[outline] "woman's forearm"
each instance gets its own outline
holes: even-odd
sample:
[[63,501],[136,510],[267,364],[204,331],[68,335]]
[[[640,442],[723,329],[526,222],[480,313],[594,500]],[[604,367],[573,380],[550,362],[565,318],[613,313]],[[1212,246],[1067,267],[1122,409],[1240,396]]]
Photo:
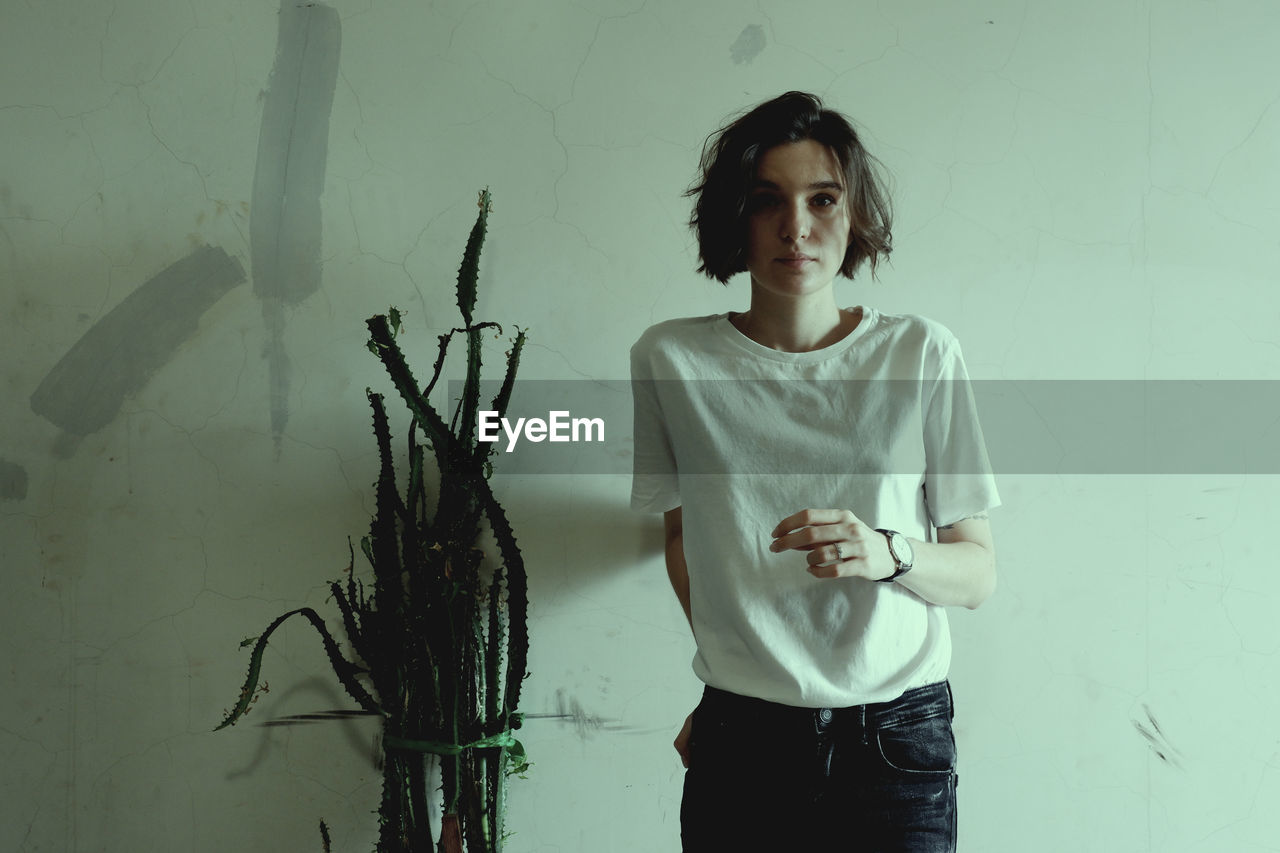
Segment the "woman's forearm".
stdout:
[[683,550],[683,535],[675,535],[667,538],[665,551],[667,571],[674,591],[692,628],[690,596],[688,570]]
[[996,585],[996,572],[994,554],[983,546],[973,542],[928,543],[914,539],[910,539],[914,555],[913,568],[894,581],[930,603],[947,606],[958,605],[974,610],[993,593]]

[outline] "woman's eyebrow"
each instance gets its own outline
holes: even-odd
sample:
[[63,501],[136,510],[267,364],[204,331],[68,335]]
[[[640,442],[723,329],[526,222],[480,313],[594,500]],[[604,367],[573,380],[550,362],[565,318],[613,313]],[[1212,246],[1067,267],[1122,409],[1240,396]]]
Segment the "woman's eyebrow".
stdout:
[[[839,182],[832,180],[825,180],[812,183],[808,185],[807,190],[814,190],[831,189],[843,191],[843,187]],[[777,191],[781,188],[774,182],[762,179],[756,179],[750,184],[750,189],[765,189]]]

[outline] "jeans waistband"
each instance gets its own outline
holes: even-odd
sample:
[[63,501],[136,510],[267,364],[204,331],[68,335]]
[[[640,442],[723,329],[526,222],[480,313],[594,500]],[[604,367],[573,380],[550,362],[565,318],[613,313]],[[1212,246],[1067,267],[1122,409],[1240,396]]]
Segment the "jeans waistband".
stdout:
[[809,717],[817,713],[828,718],[849,718],[867,727],[889,727],[903,722],[945,714],[950,718],[954,718],[954,703],[949,681],[945,680],[906,691],[896,699],[886,702],[827,708],[797,707],[741,695],[710,686],[705,686],[703,700],[708,709],[724,715],[745,714],[764,720],[769,719],[781,720]]

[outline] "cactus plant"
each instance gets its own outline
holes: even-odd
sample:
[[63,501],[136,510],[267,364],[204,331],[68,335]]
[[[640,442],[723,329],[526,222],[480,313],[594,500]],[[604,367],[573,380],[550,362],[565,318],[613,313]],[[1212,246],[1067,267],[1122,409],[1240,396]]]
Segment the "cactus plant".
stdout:
[[[374,570],[371,591],[355,576],[353,547],[346,581],[329,583],[356,661],[346,659],[320,616],[311,608],[298,608],[279,617],[252,643],[249,671],[237,702],[217,728],[231,726],[247,712],[257,693],[263,655],[271,633],[292,615],[303,615],[318,631],[339,682],[364,712],[382,716],[383,780],[377,853],[424,853],[435,837],[428,818],[428,761],[439,761],[444,816],[436,849],[444,853],[496,853],[502,849],[505,779],[528,768],[522,745],[512,735],[523,719],[517,710],[528,654],[526,570],[511,527],[490,485],[492,443],[476,441],[483,329],[502,327],[492,322],[473,323],[479,261],[492,200],[487,188],[480,193],[480,212],[469,236],[457,280],[457,303],[465,325],[441,336],[431,379],[424,389],[415,379],[396,340],[402,325],[397,309],[368,319],[369,349],[380,359],[410,414],[406,484],[401,492],[393,457],[391,432],[383,396],[367,390],[380,461],[374,517],[360,547]],[[427,400],[439,377],[454,333],[467,338],[467,370],[461,398],[448,424]],[[526,334],[519,328],[507,356],[505,379],[489,408],[505,415]],[[496,568],[487,571],[478,543],[485,518],[498,549]],[[440,476],[433,500],[425,484],[428,449]]]

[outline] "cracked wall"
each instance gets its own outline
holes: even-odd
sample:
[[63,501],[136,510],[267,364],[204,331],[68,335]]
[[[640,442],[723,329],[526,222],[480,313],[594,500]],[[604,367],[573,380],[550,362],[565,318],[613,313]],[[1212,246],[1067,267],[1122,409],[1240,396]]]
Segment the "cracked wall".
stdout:
[[[1280,17],[1245,2],[780,2],[406,3],[70,3],[9,5],[0,34],[0,137],[9,142],[0,187],[0,560],[8,586],[0,611],[5,679],[0,689],[0,850],[318,850],[321,817],[341,850],[371,849],[378,792],[368,720],[260,728],[266,719],[346,707],[312,634],[284,629],[267,654],[268,692],[241,726],[211,733],[244,677],[242,640],[297,605],[334,616],[325,585],[347,566],[347,537],[365,533],[377,466],[363,389],[389,389],[365,346],[364,318],[398,305],[416,365],[434,358],[435,336],[456,324],[452,287],[480,186],[495,194],[475,316],[530,330],[520,375],[533,379],[625,379],[628,344],[659,319],[743,310],[747,284],[699,281],[685,198],[704,138],[732,113],[789,88],[811,89],[854,118],[895,179],[895,254],[878,279],[838,283],[842,302],[934,317],[957,333],[975,379],[1276,379],[1280,100],[1270,69]],[[1002,576],[997,594],[978,611],[952,615],[962,850],[1107,850],[1202,851],[1270,849],[1280,824],[1267,804],[1279,791],[1276,584],[1265,534],[1278,495],[1272,475],[1066,475],[1052,471],[1000,478],[1003,505],[992,517]],[[532,644],[523,739],[535,767],[510,790],[510,850],[637,851],[675,849],[682,769],[670,743],[698,696],[687,626],[665,579],[656,527],[626,510],[627,477],[564,475],[497,481],[530,567]],[[506,343],[491,340],[485,363],[496,364]]]

